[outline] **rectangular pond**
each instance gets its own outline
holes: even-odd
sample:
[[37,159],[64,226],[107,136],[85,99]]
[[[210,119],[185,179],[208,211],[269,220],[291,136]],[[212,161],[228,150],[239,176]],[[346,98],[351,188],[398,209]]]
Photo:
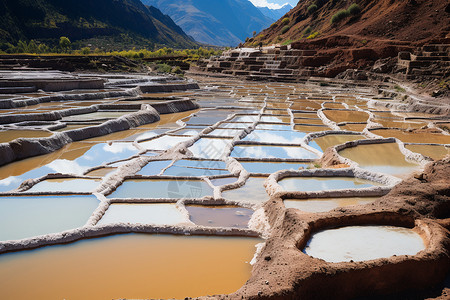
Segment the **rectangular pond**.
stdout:
[[264,173],[262,174],[274,173],[280,170],[289,169],[287,170],[292,169],[297,170],[303,168],[307,168],[308,164],[295,163],[281,162],[273,162],[241,161],[240,163],[248,172],[253,173]]
[[101,181],[100,179],[91,179],[69,178],[62,178],[58,179],[47,179],[38,183],[26,191],[29,192],[53,192],[76,193],[80,192],[83,193],[88,192],[92,192],[100,185]]
[[187,205],[186,208],[190,215],[190,220],[194,223],[198,225],[212,227],[228,227],[247,228],[250,219],[254,212],[253,210],[236,206],[209,206],[191,205]]
[[299,159],[314,159],[318,158],[316,154],[309,151],[299,146],[269,146],[247,145],[239,145],[235,146],[230,156],[237,158],[256,158],[260,159],[269,158]]
[[252,259],[255,251],[255,245],[262,240],[254,238],[230,237],[205,237],[133,234],[127,234],[79,241],[68,245],[52,246],[34,250],[0,255],[0,288],[3,298],[19,300],[32,299],[120,299],[179,298],[194,297],[234,292],[242,286],[251,275],[251,267],[248,262]]
[[364,188],[371,187],[375,185],[381,185],[374,182],[369,181],[357,178],[349,177],[289,177],[281,179],[278,183],[285,191],[321,191],[332,190],[351,189]]
[[59,232],[84,226],[93,212],[97,208],[99,201],[93,196],[80,196],[69,195],[65,196],[29,196],[7,197],[0,197],[0,241],[21,239],[41,235]]
[[297,144],[301,143],[306,135],[307,134],[295,131],[290,131],[268,130],[254,130],[243,139],[243,141],[267,142],[279,144]]
[[269,197],[265,190],[264,183],[267,177],[250,177],[246,182],[244,186],[234,189],[230,190],[226,190],[222,192],[222,197],[226,199],[246,203],[262,203],[269,199]]
[[173,225],[186,222],[187,221],[179,209],[173,204],[156,203],[154,204],[124,204],[117,203],[111,204],[97,224],[100,225],[114,223],[137,223],[144,224],[167,225]]
[[405,155],[401,152],[397,143],[383,143],[381,144],[375,144],[359,145],[355,147],[344,149],[338,152],[340,155],[353,161],[359,164],[360,167],[374,172],[379,172],[394,175],[400,175],[407,174],[419,169],[420,165],[406,160]]
[[203,180],[169,179],[156,179],[152,180],[136,179],[127,179],[113,193],[108,196],[110,198],[201,198],[204,196],[212,196],[213,192],[212,188]]

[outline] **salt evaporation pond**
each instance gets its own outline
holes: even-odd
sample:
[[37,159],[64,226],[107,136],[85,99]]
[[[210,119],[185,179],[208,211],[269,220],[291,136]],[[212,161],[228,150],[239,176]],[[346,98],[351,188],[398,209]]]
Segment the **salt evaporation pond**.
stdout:
[[443,145],[427,145],[411,144],[409,145],[405,145],[406,148],[412,151],[429,157],[433,159],[434,160],[439,160],[445,158],[445,156],[450,155],[450,147],[446,147]]
[[158,175],[162,170],[163,169],[169,166],[169,164],[173,161],[168,160],[164,160],[162,161],[152,161],[150,162],[140,170],[137,174],[142,175],[150,176],[153,175]]
[[255,245],[262,240],[254,238],[228,237],[194,237],[136,234],[127,234],[80,241],[67,245],[53,246],[17,253],[4,254],[0,256],[0,290],[4,299],[109,299],[128,298],[132,299],[196,297],[211,294],[231,293],[240,288],[251,275],[250,261],[255,253]]
[[269,142],[275,142],[278,144],[297,144],[301,143],[306,135],[307,134],[299,132],[293,131],[269,130],[257,130],[259,129],[253,131],[243,139],[244,141]]
[[194,223],[198,225],[214,227],[231,227],[244,228],[248,227],[248,223],[254,211],[253,210],[240,207],[228,206],[210,206],[188,205],[186,208],[190,215],[190,220]]
[[205,196],[212,196],[213,192],[212,188],[203,180],[188,180],[182,179],[178,180],[174,179],[155,179],[151,180],[137,179],[130,179],[124,181],[112,194],[107,197],[112,198],[201,198]]
[[89,179],[67,178],[61,178],[59,179],[47,179],[38,183],[26,191],[29,192],[55,192],[76,193],[80,192],[82,193],[93,192],[96,187],[102,182],[97,179]]
[[322,259],[328,262],[338,262],[361,261],[390,257],[394,255],[414,255],[426,248],[423,239],[414,231],[408,228],[389,226],[349,226],[335,229],[328,229],[314,234],[305,247],[304,252],[313,257]]
[[93,212],[97,208],[99,201],[93,196],[78,196],[69,195],[65,196],[46,196],[32,197],[28,196],[8,197],[0,197],[0,241],[22,239],[40,235],[59,232],[84,226]]
[[306,164],[297,163],[279,162],[268,162],[246,161],[241,161],[240,163],[248,172],[252,173],[269,174],[274,173],[280,170],[288,170],[292,169],[296,170],[301,169],[305,169],[309,166]]
[[371,171],[396,175],[400,175],[407,174],[419,169],[421,167],[416,163],[410,162],[406,160],[405,155],[401,152],[397,143],[384,143],[380,144],[371,144],[359,145],[355,147],[348,148],[338,151],[340,155],[349,159],[359,164],[360,167]]
[[318,213],[319,212],[326,212],[334,209],[339,207],[343,207],[357,205],[363,205],[371,203],[375,201],[379,197],[348,197],[346,198],[324,198],[296,199],[286,199],[283,201],[286,208],[294,208],[306,212]]
[[0,131],[0,143],[7,143],[14,140],[18,138],[31,138],[48,137],[52,135],[54,133],[50,132],[41,130],[6,130],[4,131]]
[[239,188],[230,190],[226,190],[222,192],[222,197],[228,200],[233,200],[238,202],[257,203],[262,203],[266,201],[269,197],[263,185],[267,177],[251,177],[246,181],[245,185]]
[[315,154],[299,146],[269,146],[247,145],[238,145],[240,146],[235,146],[230,156],[237,158],[273,158],[296,159],[315,159],[319,157]]
[[333,190],[366,188],[374,186],[380,184],[366,180],[358,178],[348,177],[286,177],[277,182],[286,191],[312,191]]
[[100,225],[114,223],[139,223],[144,224],[167,225],[173,225],[186,222],[187,220],[176,206],[175,204],[165,204],[161,203],[149,204],[121,204],[117,203],[115,204],[111,204],[103,216],[96,225]]
[[311,142],[309,143],[309,147],[310,146],[321,151],[325,151],[327,148],[331,147],[351,141],[364,139],[364,137],[360,135],[356,135],[336,134],[332,134],[330,135],[326,135],[315,139]]

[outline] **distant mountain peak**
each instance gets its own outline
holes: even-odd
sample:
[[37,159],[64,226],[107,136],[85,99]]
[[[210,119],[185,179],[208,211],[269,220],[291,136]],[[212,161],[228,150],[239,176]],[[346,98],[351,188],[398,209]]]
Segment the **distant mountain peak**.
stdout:
[[284,5],[277,9],[273,9],[268,7],[257,7],[264,15],[270,18],[274,21],[276,21],[281,18],[288,12],[293,8],[289,3],[285,3]]
[[[267,8],[272,10],[276,10],[289,7],[290,7],[291,10],[293,7],[290,3],[286,2],[287,3],[274,3],[270,0],[248,0],[253,3],[252,4],[258,8]],[[280,2],[282,1],[277,1]]]
[[259,32],[269,26],[274,20],[264,14],[248,0],[141,0],[145,5],[153,5],[169,16],[189,35],[193,37],[199,42],[207,44],[223,46],[236,46],[247,38],[252,36],[254,31]]

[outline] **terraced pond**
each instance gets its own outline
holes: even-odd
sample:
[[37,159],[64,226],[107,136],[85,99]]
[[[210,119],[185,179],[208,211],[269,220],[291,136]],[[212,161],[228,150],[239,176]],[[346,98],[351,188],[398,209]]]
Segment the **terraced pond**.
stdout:
[[[91,91],[78,90],[52,94],[56,100],[27,106],[29,114],[16,120],[9,116],[20,112],[21,107],[3,110],[4,122],[0,126],[0,143],[5,147],[19,144],[16,138],[23,138],[23,158],[0,166],[0,290],[4,299],[57,298],[179,298],[234,293],[251,277],[252,263],[263,260],[255,246],[270,237],[271,224],[267,214],[278,204],[276,214],[306,216],[334,212],[350,212],[369,207],[403,178],[421,170],[427,162],[448,156],[450,136],[447,132],[434,128],[432,133],[404,129],[435,122],[426,115],[415,115],[415,121],[404,121],[402,113],[372,110],[366,101],[371,97],[365,88],[355,88],[350,95],[346,89],[321,86],[315,83],[258,83],[203,79],[198,90],[143,95],[135,90],[132,77],[124,79],[131,87],[114,86],[114,80],[106,79],[109,88]],[[305,249],[296,249],[328,262],[361,261],[407,254],[413,256],[425,248],[426,243],[412,230],[399,227],[349,226],[315,233]],[[52,120],[39,121],[45,117],[32,117],[53,109],[63,113]],[[334,163],[326,166],[323,153],[331,153],[334,147]],[[29,155],[29,148],[37,144],[45,145],[38,151]],[[41,95],[24,95],[22,99],[40,99]],[[54,151],[49,151],[48,139],[54,139]],[[1,97],[14,102],[15,95]],[[335,246],[345,239],[345,247]],[[53,288],[41,288],[50,282]]]

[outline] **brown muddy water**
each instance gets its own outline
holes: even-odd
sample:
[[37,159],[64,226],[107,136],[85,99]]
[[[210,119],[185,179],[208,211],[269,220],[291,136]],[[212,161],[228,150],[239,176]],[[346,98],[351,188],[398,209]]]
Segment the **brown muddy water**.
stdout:
[[36,250],[0,255],[0,288],[3,299],[110,299],[129,298],[133,299],[194,297],[203,295],[235,292],[250,277],[251,267],[249,263],[255,251],[255,245],[262,240],[253,238],[217,237],[193,237],[135,234],[128,234],[81,241],[66,245],[48,247]]

